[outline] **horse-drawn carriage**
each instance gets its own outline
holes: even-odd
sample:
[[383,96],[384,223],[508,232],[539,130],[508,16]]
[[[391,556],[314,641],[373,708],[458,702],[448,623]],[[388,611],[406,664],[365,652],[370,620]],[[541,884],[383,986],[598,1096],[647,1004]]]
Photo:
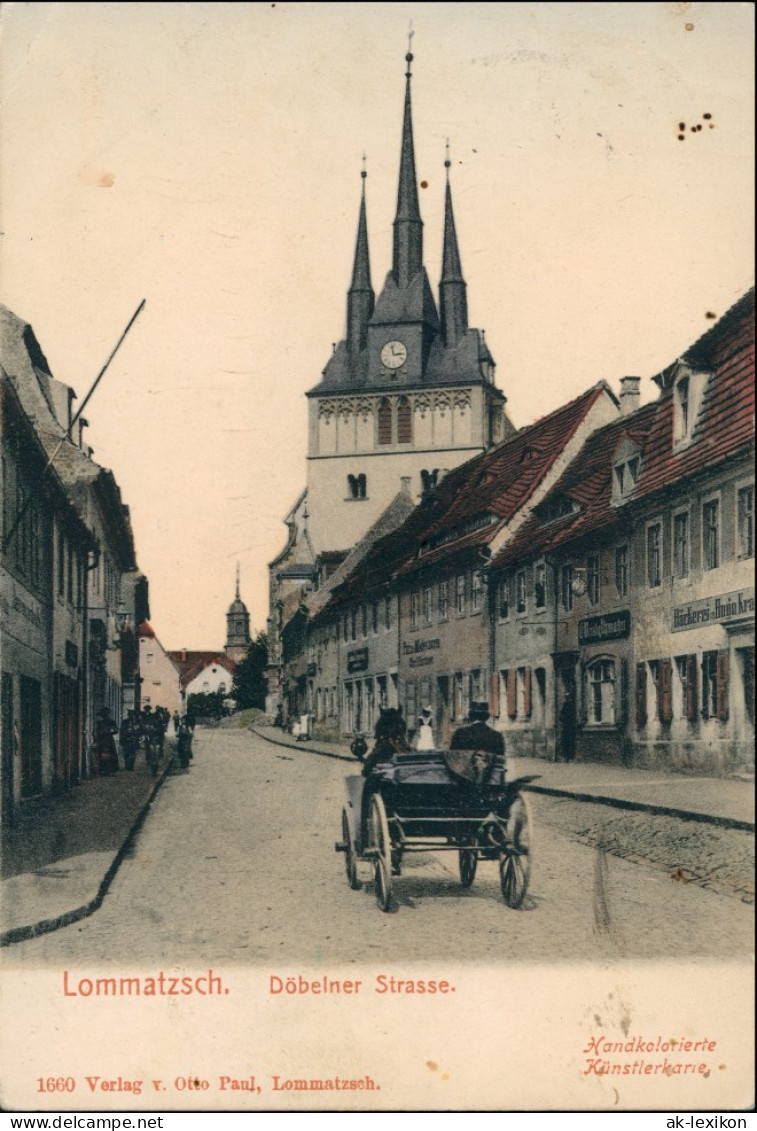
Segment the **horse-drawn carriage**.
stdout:
[[410,751],[397,742],[361,774],[345,778],[346,800],[342,812],[342,839],[334,848],[344,854],[347,880],[353,890],[362,887],[363,872],[372,870],[378,908],[386,912],[392,904],[392,878],[401,874],[403,856],[420,852],[456,852],[461,883],[465,889],[473,884],[479,860],[498,861],[501,894],[509,907],[522,908],[528,890],[532,864],[532,824],[530,807],[521,790],[534,776],[507,782],[502,762],[478,750],[450,750]]

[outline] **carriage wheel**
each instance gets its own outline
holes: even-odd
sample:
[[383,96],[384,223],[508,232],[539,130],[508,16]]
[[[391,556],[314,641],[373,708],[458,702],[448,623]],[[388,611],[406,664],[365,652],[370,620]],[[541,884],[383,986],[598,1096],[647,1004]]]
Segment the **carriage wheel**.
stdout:
[[342,815],[342,838],[344,846],[345,870],[349,885],[352,890],[359,890],[362,886],[357,874],[357,863],[354,844],[351,838],[349,821],[347,816],[347,812],[343,808]]
[[370,821],[370,847],[378,852],[374,859],[374,885],[377,904],[382,911],[388,911],[391,901],[391,844],[385,806],[381,794],[376,794],[371,798]]
[[522,907],[528,890],[533,859],[532,824],[530,805],[522,794],[517,794],[511,804],[505,826],[507,839],[500,855],[499,865],[501,890],[504,899],[509,907],[517,909]]
[[475,878],[477,867],[477,851],[474,849],[467,848],[459,850],[459,868],[461,883],[464,888],[469,888],[473,883]]

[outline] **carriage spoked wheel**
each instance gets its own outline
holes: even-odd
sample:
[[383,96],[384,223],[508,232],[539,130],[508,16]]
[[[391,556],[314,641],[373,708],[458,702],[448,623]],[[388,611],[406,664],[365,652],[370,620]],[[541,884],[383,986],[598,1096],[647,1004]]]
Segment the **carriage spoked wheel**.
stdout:
[[357,874],[357,862],[354,843],[351,838],[350,831],[350,826],[346,810],[342,810],[342,842],[344,846],[345,870],[349,885],[352,890],[359,890],[362,885]]
[[512,801],[505,824],[506,840],[501,850],[499,861],[500,883],[503,897],[508,906],[515,909],[521,908],[528,892],[533,858],[533,843],[531,809],[527,799],[519,792]]
[[475,878],[477,867],[478,855],[474,846],[470,848],[461,848],[459,852],[459,870],[461,883],[464,888],[468,888],[472,886]]
[[379,908],[383,911],[389,910],[392,892],[391,876],[392,872],[391,851],[391,843],[385,806],[381,794],[375,794],[371,800],[369,827],[370,847],[373,851],[375,896]]

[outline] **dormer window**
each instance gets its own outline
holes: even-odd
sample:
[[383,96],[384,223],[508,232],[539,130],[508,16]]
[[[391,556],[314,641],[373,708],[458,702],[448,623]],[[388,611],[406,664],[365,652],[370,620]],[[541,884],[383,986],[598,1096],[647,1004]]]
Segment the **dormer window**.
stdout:
[[641,453],[638,447],[630,438],[626,437],[619,445],[615,454],[613,466],[613,503],[617,505],[633,494],[639,481],[642,469],[642,462]]
[[708,378],[707,372],[694,370],[689,363],[678,362],[673,373],[673,440],[675,448],[687,445],[693,438]]

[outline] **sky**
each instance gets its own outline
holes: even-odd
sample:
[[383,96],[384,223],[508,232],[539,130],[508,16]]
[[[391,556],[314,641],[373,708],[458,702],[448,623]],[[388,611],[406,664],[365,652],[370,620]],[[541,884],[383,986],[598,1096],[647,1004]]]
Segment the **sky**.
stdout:
[[472,326],[484,327],[513,423],[523,427],[604,378],[617,392],[622,375],[639,374],[645,401],[657,393],[649,379],[683,352],[753,284],[753,6],[740,3],[126,3],[4,3],[0,12],[3,121],[0,137],[1,301],[33,326],[54,375],[84,395],[141,299],[147,303],[87,409],[87,439],[98,462],[112,469],[130,508],[139,564],[150,580],[151,623],[166,648],[220,649],[238,561],[253,630],[266,627],[268,563],[285,545],[284,516],[306,484],[306,390],[317,384],[334,342],[342,338],[359,203],[362,154],[366,153],[368,226],[374,288],[378,292],[391,262],[408,30],[412,24],[414,129],[427,267],[433,287],[439,282],[442,237],[445,142],[449,137],[453,197]]

